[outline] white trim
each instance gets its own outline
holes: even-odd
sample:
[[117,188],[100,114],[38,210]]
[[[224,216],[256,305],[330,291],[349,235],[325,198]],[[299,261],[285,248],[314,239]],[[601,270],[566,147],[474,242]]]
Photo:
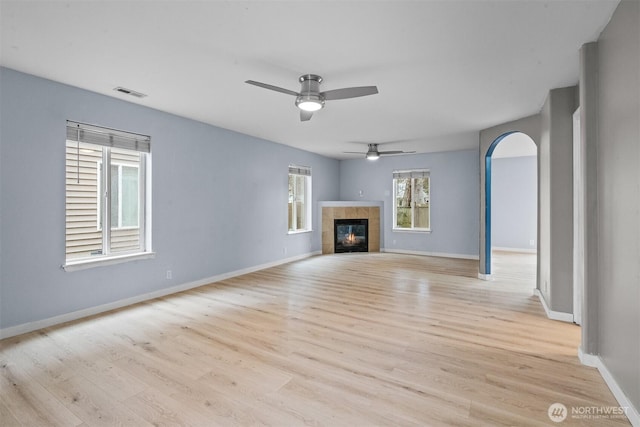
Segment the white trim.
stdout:
[[103,266],[118,264],[135,260],[150,259],[155,258],[155,252],[137,252],[119,255],[102,256],[92,259],[85,259],[69,262],[61,266],[66,272],[70,272]]
[[583,352],[582,347],[578,347],[578,357],[581,363],[586,366],[593,367],[597,367],[599,362],[599,358],[597,355],[587,354]]
[[[294,176],[295,177],[303,177],[304,181],[304,193],[303,208],[305,212],[305,221],[304,228],[298,229],[296,228],[292,229],[288,229],[288,234],[294,234],[308,232],[312,232],[313,215],[312,212],[312,184],[311,167],[295,166],[289,165],[290,171],[292,167],[299,168],[304,168],[309,170],[309,175],[289,172],[288,177]],[[294,180],[294,185],[293,187],[294,191],[293,200],[291,204],[291,211],[290,213],[292,218],[288,218],[295,228],[297,225],[297,205],[296,201],[298,194],[298,188],[297,181]]]
[[318,204],[319,208],[326,207],[383,207],[383,201],[319,201]]
[[580,133],[580,107],[578,107],[573,115],[573,136],[572,140],[573,154],[573,168],[572,179],[573,197],[572,201],[573,205],[573,248],[572,252],[573,266],[572,272],[573,284],[573,306],[574,320],[576,324],[582,324],[583,301],[585,268],[585,247],[584,222],[586,207],[584,202],[586,175],[584,170],[585,158],[585,150]]
[[539,289],[535,289],[534,293],[539,299],[545,311],[548,318],[552,320],[556,320],[571,323],[573,323],[573,314],[569,313],[550,310],[545,299],[543,295]]
[[144,178],[144,185],[140,188],[141,205],[141,218],[144,217],[140,225],[145,240],[143,249],[148,252],[152,251],[152,183],[152,153],[148,152],[145,156],[141,156],[141,164],[142,168],[140,178]]
[[290,230],[286,233],[289,235],[294,235],[298,234],[309,233],[313,232],[313,229],[302,229],[300,230]]
[[492,246],[492,251],[512,252],[517,253],[533,253],[533,254],[537,253],[537,249],[535,248],[522,248],[502,247],[498,247]]
[[381,248],[380,252],[393,253],[415,255],[428,256],[450,258],[478,260],[479,260],[479,255],[460,254],[446,253],[436,252],[418,251],[398,249],[393,249]]
[[0,329],[0,339],[4,339],[67,322],[98,314],[153,299],[169,295],[238,276],[296,261],[321,254],[321,250],[299,255],[279,260],[213,276],[195,281],[116,301],[109,303],[87,308],[40,320]]
[[484,280],[487,281],[493,281],[494,279],[493,275],[489,274],[486,274],[478,273],[478,279]]
[[599,356],[595,356],[597,360],[597,364],[596,367],[621,407],[627,407],[626,414],[633,427],[640,427],[640,413],[638,410],[628,398],[622,390],[602,360]]
[[617,401],[620,407],[626,408],[626,415],[632,426],[636,427],[640,427],[640,413],[622,390],[617,382],[606,366],[601,357],[596,355],[582,353],[582,348],[578,348],[578,356],[582,364],[587,366],[596,368],[602,377]]

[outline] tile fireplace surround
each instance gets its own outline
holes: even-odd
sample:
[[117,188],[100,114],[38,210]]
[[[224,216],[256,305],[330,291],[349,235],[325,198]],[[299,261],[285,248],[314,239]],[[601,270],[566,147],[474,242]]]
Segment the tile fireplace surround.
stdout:
[[320,204],[322,223],[322,254],[334,254],[334,219],[369,219],[369,252],[380,252],[380,230],[381,222],[380,213],[382,203],[370,202],[321,202]]

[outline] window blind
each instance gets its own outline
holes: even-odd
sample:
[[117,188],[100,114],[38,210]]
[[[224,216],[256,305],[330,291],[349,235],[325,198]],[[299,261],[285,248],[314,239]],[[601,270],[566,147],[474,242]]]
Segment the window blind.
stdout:
[[303,166],[289,165],[289,174],[301,175],[306,176],[311,176],[311,168],[306,166]]
[[393,171],[393,179],[408,178],[425,178],[430,176],[430,174],[429,170],[425,169],[422,169],[418,170],[395,171]]
[[131,150],[148,153],[150,152],[150,137],[145,135],[138,134],[90,125],[71,121],[67,121],[67,140],[82,142],[98,145]]

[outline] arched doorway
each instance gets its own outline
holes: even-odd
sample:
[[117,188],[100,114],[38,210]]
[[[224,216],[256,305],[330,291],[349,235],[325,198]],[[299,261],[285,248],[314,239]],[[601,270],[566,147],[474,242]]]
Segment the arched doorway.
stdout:
[[538,224],[537,219],[538,208],[537,187],[537,145],[527,134],[516,130],[503,133],[493,140],[486,152],[484,162],[484,208],[484,275],[490,276],[493,270],[492,263],[493,259],[492,252],[498,246],[501,251],[521,253],[535,253],[537,249]]

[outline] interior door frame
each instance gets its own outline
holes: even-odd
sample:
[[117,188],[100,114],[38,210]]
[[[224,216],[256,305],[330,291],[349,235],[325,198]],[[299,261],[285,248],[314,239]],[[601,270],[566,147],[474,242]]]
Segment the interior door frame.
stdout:
[[584,234],[585,192],[585,181],[586,177],[584,172],[585,152],[582,142],[580,127],[580,107],[573,113],[573,319],[575,324],[582,325],[585,266],[585,238]]

